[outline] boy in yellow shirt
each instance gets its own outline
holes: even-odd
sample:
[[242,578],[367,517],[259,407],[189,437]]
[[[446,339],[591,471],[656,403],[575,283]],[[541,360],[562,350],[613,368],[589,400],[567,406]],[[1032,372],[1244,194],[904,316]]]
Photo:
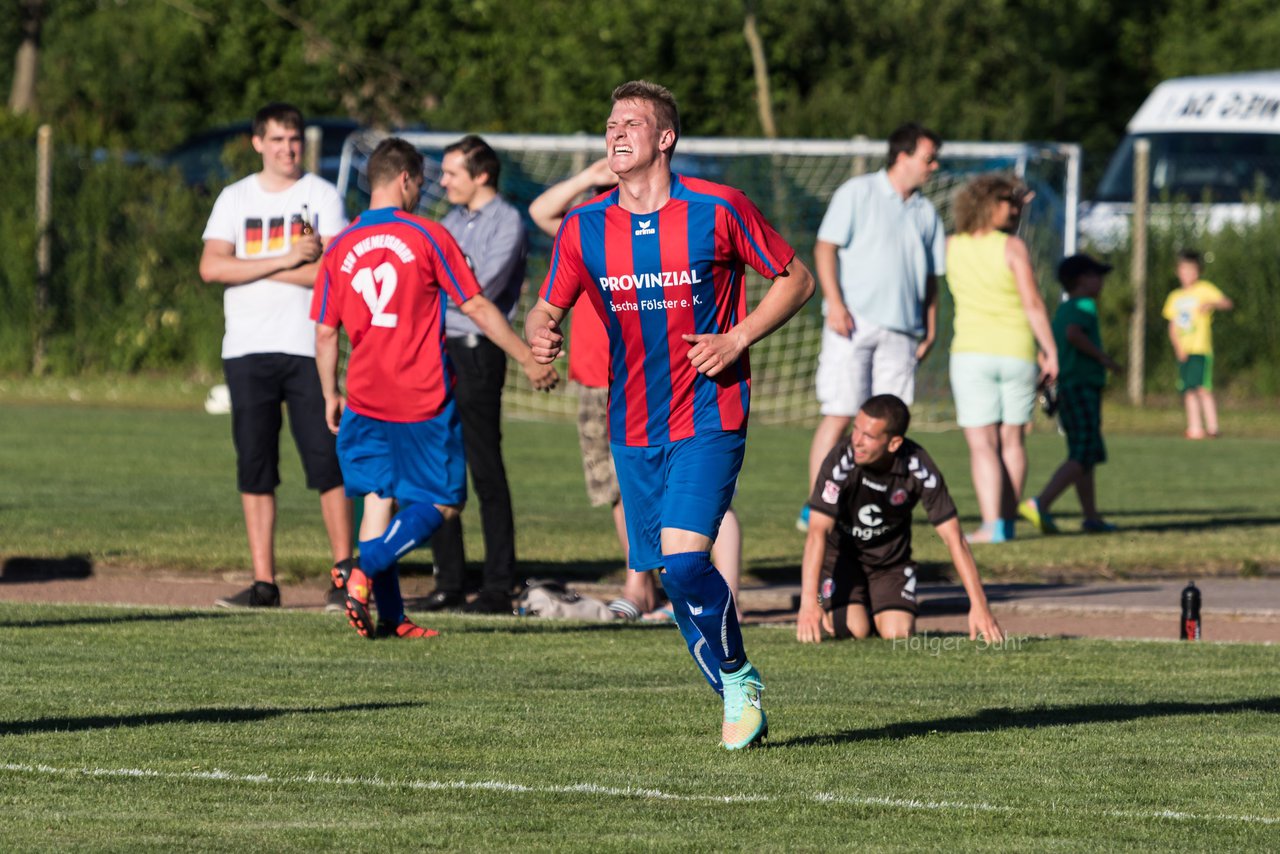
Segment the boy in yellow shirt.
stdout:
[[1214,311],[1225,311],[1233,308],[1233,302],[1211,283],[1202,279],[1203,265],[1202,255],[1194,250],[1180,250],[1177,256],[1176,273],[1182,287],[1168,295],[1162,314],[1169,322],[1169,334],[1179,365],[1179,389],[1183,392],[1187,421],[1186,437],[1193,440],[1219,436],[1219,427],[1216,404],[1212,389],[1212,319]]

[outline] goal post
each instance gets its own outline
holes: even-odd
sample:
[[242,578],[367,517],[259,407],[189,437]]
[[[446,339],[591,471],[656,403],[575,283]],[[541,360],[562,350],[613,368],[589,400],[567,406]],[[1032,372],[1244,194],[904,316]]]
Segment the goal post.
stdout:
[[[719,138],[682,137],[671,165],[674,171],[734,186],[746,193],[811,268],[815,235],[834,191],[853,175],[882,168],[888,142],[862,139],[838,140]],[[951,197],[960,184],[976,174],[997,171],[1017,174],[1037,195],[1025,212],[1019,232],[1030,248],[1039,284],[1048,304],[1056,302],[1055,270],[1059,259],[1074,252],[1081,154],[1079,145],[1059,143],[1002,143],[947,141],[939,152],[940,167],[923,190],[951,229]],[[752,419],[758,422],[813,423],[818,414],[813,385],[822,326],[820,294],[791,321],[752,348]],[[601,135],[552,135],[484,134],[503,162],[499,191],[522,211],[547,187],[575,173],[604,154]],[[913,421],[921,427],[950,423],[954,412],[948,384],[947,357],[951,326],[950,299],[945,285],[941,286],[939,332],[935,350],[919,369]],[[503,407],[511,418],[565,418],[576,411],[576,391],[567,385],[548,395],[534,391],[518,366],[511,362]],[[370,192],[364,170],[368,157],[386,133],[364,132],[349,136],[342,153],[338,185],[350,213],[366,208]],[[462,137],[459,133],[407,132],[396,134],[418,148],[426,157],[427,171],[420,214],[439,220],[449,208],[439,183],[442,150]],[[551,240],[528,222],[530,245],[527,282],[514,322],[519,329],[549,266]],[[768,286],[768,282],[748,269],[748,304],[755,306]]]

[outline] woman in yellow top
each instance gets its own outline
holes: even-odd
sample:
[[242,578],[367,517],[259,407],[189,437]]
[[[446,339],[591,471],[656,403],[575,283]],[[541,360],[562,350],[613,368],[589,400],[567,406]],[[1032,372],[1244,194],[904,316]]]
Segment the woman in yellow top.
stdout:
[[1031,200],[1026,188],[1015,179],[998,173],[974,177],[959,190],[953,204],[956,233],[947,238],[947,279],[956,310],[950,360],[950,376],[958,423],[963,429],[970,450],[971,472],[982,518],[982,527],[968,537],[971,543],[1000,543],[1014,538],[1014,520],[1028,470],[1023,429],[1032,418],[1038,381],[1053,382],[1058,372],[1058,355],[1048,315],[1036,283],[1027,246],[1015,234],[1023,205]]

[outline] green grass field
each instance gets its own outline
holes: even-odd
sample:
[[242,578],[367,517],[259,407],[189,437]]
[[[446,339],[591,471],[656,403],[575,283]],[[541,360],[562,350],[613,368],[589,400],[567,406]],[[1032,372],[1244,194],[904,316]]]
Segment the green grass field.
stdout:
[[[11,487],[0,500],[0,558],[84,556],[96,564],[226,571],[246,569],[247,551],[235,485],[229,418],[194,411],[191,388],[126,388],[125,400],[112,400],[99,388],[90,403],[31,395],[4,404],[0,427],[0,470]],[[1280,567],[1280,486],[1268,461],[1280,456],[1280,434],[1268,409],[1223,416],[1229,431],[1242,434],[1210,443],[1190,443],[1181,438],[1177,410],[1165,407],[1138,412],[1119,408],[1108,417],[1124,427],[1107,438],[1112,460],[1098,471],[1099,505],[1124,531],[1104,538],[1076,535],[1078,507],[1072,494],[1056,506],[1068,535],[1051,539],[1029,536],[1004,546],[980,548],[976,554],[986,577],[1031,579],[1070,576],[1114,577],[1134,574],[1265,573]],[[608,512],[590,507],[584,493],[576,436],[572,424],[510,421],[506,428],[505,448],[516,511],[518,550],[524,574],[575,577],[617,576],[621,563]],[[746,583],[796,574],[803,543],[792,522],[804,498],[810,429],[759,424],[751,429],[748,456],[735,505],[744,523]],[[318,576],[328,570],[328,552],[315,496],[305,490],[296,454],[287,435],[283,445],[277,552],[285,576]],[[954,431],[916,434],[941,465],[966,525],[977,521],[963,437]],[[1064,444],[1051,427],[1044,424],[1029,438],[1032,490],[1038,489],[1064,457]],[[946,553],[921,517],[916,538],[918,559],[941,565]],[[469,561],[478,564],[483,555],[474,501],[465,512]],[[429,566],[429,554],[411,560]]]
[[[670,626],[596,625],[443,616],[430,623],[444,634],[430,641],[363,641],[333,615],[0,604],[0,850],[677,850],[1024,850],[1173,849],[1275,850],[1280,843],[1280,785],[1273,765],[1279,704],[1274,646],[1013,638],[999,649],[948,635],[801,648],[789,627],[749,627],[747,649],[766,676],[769,747],[734,756],[718,749],[719,708]],[[158,385],[117,398],[3,394],[0,470],[9,488],[0,503],[0,559],[84,557],[92,563],[206,572],[246,566],[227,419],[192,411],[192,391]],[[1110,537],[1034,537],[977,552],[987,578],[1110,577],[1144,573],[1267,573],[1280,563],[1280,487],[1271,473],[1280,444],[1264,411],[1240,418],[1240,437],[1193,445],[1178,438],[1176,410],[1121,411],[1098,482],[1102,506],[1125,530]],[[607,514],[585,502],[573,425],[512,422],[506,436],[523,567],[528,575],[617,578],[619,562]],[[802,497],[808,429],[756,426],[736,504],[746,529],[746,583],[795,578],[803,538],[791,526]],[[317,509],[286,444],[278,549],[283,570],[294,576],[318,576],[328,565]],[[963,439],[952,432],[918,435],[943,467],[965,519],[975,516]],[[1031,436],[1032,482],[1037,486],[1062,459],[1062,440],[1043,428]],[[944,552],[923,523],[917,531],[918,556],[938,564]],[[1069,500],[1060,509],[1068,532],[1077,522]]]
[[748,628],[747,647],[765,675],[772,737],[767,748],[729,755],[718,748],[718,700],[697,676],[674,629],[442,617],[442,637],[428,641],[362,641],[338,618],[316,614],[141,610],[0,605],[6,695],[0,720],[0,848],[7,850],[687,850],[1274,850],[1280,835],[1280,781],[1275,773],[1276,652],[1265,646],[1015,639],[999,650],[951,637],[800,647],[784,628]]

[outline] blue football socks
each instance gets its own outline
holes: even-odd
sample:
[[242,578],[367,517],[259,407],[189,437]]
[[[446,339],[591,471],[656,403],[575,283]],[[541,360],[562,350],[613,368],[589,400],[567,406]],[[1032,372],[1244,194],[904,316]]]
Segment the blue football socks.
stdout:
[[359,541],[359,563],[363,572],[373,579],[397,561],[406,553],[429,540],[442,523],[443,518],[439,510],[430,501],[405,505],[393,518],[385,533],[376,539]]
[[664,576],[664,587],[671,601],[673,618],[686,643],[688,649],[703,676],[717,694],[723,695],[723,686],[720,674],[719,661],[708,652],[706,640],[693,622],[688,610],[687,601],[676,593],[672,585],[665,583],[666,576]]
[[398,568],[393,564],[389,569],[380,573],[370,580],[380,624],[392,627],[399,625],[405,619],[403,599],[400,586]]
[[[712,564],[708,552],[688,552],[664,556],[665,572],[662,576],[663,585],[672,601],[675,618],[688,647],[703,674],[718,692],[722,690],[718,671],[732,672],[741,667],[745,660],[742,636],[731,592],[726,582]],[[709,675],[708,670],[715,671],[715,677]],[[703,662],[714,665],[709,668]]]

